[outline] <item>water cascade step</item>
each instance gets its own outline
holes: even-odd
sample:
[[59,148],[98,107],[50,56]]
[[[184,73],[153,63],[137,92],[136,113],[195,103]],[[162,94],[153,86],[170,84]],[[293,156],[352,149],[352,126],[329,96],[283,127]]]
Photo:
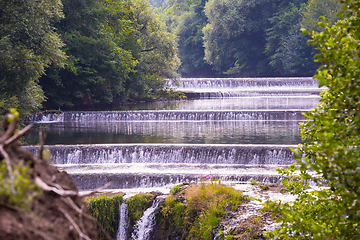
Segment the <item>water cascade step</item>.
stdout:
[[[134,106],[133,110],[93,111],[75,111],[34,114],[28,121],[36,124],[25,139],[30,145],[38,142],[35,136],[42,125],[48,124],[48,142],[54,164],[69,173],[81,190],[89,190],[101,186],[110,181],[114,184],[110,188],[126,189],[144,187],[162,187],[166,185],[217,178],[225,181],[248,182],[255,178],[260,182],[278,182],[282,179],[277,175],[276,168],[280,166],[287,166],[295,161],[289,148],[295,148],[301,141],[299,122],[304,121],[303,113],[319,104],[319,93],[326,88],[318,88],[318,80],[311,78],[189,78],[180,80],[180,86],[169,80],[168,86],[184,91],[190,99],[180,101],[149,105],[142,108]],[[37,146],[26,147],[33,152],[37,151]]]
[[[287,166],[295,161],[289,148],[295,148],[296,145],[212,145],[200,144],[196,145],[176,144],[123,144],[104,145],[44,146],[50,149],[53,161],[56,165],[70,174],[80,189],[87,190],[103,186],[108,182],[112,182],[111,188],[115,189],[144,188],[162,187],[168,185],[216,178],[223,181],[242,182],[250,182],[253,178],[261,182],[278,182],[282,179],[277,175],[276,168],[280,166]],[[37,146],[28,146],[27,149],[33,152],[37,151]]]
[[[47,124],[47,133],[46,144],[52,145],[67,144],[65,145],[86,144],[96,144],[135,143],[139,144],[143,143],[196,144],[294,144],[298,144],[301,140],[299,125],[300,120],[294,120],[285,121],[281,120],[251,121],[243,121],[230,120],[226,121],[134,121],[112,122],[64,122]],[[31,145],[36,145],[39,141],[39,136],[38,132],[43,124],[36,124],[24,139]]]
[[27,121],[31,122],[41,123],[62,122],[108,122],[131,121],[180,121],[208,121],[231,120],[247,120],[245,121],[254,120],[304,120],[302,113],[309,111],[307,109],[288,109],[286,110],[219,110],[215,111],[201,110],[183,110],[185,111],[169,110],[141,111],[80,111],[74,111],[59,113],[47,113],[49,114],[36,113]]
[[244,97],[267,96],[313,96],[317,95],[318,96],[322,89],[318,88],[318,80],[308,77],[303,78],[224,78],[189,78],[181,79],[180,86],[176,87],[176,82],[169,80],[168,82],[168,86],[185,92],[188,98],[223,98]]
[[[142,172],[136,172],[140,169],[130,168],[134,172],[114,172],[118,169],[112,165],[112,170],[102,171],[101,166],[98,166],[98,172],[86,172],[87,167],[80,172],[73,172],[71,168],[62,168],[69,173],[77,186],[82,190],[86,191],[101,187],[110,182],[112,183],[109,189],[119,189],[123,190],[134,189],[152,189],[156,188],[158,190],[162,191],[170,186],[174,186],[181,183],[199,182],[200,181],[212,180],[230,183],[240,183],[238,184],[250,183],[254,178],[260,183],[279,183],[282,179],[277,173],[275,168],[263,168],[259,167],[251,169],[251,173],[248,168],[239,169],[236,171],[230,167],[221,171],[217,171],[218,169],[211,171],[207,170],[212,167],[210,165],[206,171],[202,171],[200,166],[195,172],[190,172],[176,171],[178,166],[172,166],[173,168],[171,172],[167,172],[170,166],[162,164],[157,166],[163,169],[157,173],[145,172],[146,168],[143,166],[139,166],[145,170]],[[188,168],[191,169],[195,168],[197,166],[193,166]],[[223,172],[227,169],[227,173],[218,173]]]
[[[289,165],[294,162],[293,154],[289,148],[296,148],[296,145],[238,145],[220,144],[216,145],[198,144],[192,144],[188,145],[184,144],[99,144],[97,145],[64,145],[46,146],[44,147],[50,149],[52,160],[54,164],[105,164],[128,163],[168,163],[215,164],[270,165]],[[25,148],[35,153],[38,149],[37,146],[26,146]]]
[[259,97],[263,96],[264,97],[273,96],[277,97],[292,96],[318,96],[323,89],[315,88],[310,88],[308,89],[266,89],[258,90],[260,89],[252,90],[248,89],[248,90],[243,89],[241,90],[213,90],[211,89],[206,91],[202,89],[200,90],[183,90],[187,98],[191,99],[198,98],[202,99],[213,98],[228,98],[251,97]]
[[259,96],[247,97],[222,98],[220,99],[216,98],[206,99],[190,99],[178,101],[171,101],[155,104],[154,102],[151,107],[156,108],[156,110],[210,110],[214,111],[219,110],[261,110],[272,109],[276,110],[287,109],[305,109],[305,110],[313,108],[319,103],[320,95],[316,95],[314,96],[289,96],[263,97]]
[[181,79],[180,86],[178,87],[176,86],[176,82],[169,80],[167,85],[170,87],[176,88],[180,90],[189,89],[226,89],[249,88],[283,88],[318,88],[318,80],[310,77],[295,77],[293,78],[289,77],[287,78],[185,78]]

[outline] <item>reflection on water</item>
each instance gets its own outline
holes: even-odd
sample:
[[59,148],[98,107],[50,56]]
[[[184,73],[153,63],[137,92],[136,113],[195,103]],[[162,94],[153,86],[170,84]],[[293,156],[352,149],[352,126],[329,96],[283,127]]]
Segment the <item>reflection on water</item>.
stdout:
[[[144,121],[126,121],[124,122],[72,122],[52,123],[48,125],[48,132],[46,142],[47,145],[61,144],[89,144],[112,143],[182,143],[191,144],[196,143],[219,144],[298,144],[301,140],[299,125],[299,121]],[[26,143],[30,145],[38,144],[38,133],[40,125],[36,125],[25,138]]]

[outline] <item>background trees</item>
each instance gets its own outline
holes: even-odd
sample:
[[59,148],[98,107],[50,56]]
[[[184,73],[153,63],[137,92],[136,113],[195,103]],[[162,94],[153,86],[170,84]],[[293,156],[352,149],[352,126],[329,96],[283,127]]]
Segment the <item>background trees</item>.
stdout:
[[186,1],[182,0],[168,0],[170,6],[172,6],[165,11],[167,16],[166,21],[170,30],[177,36],[178,48],[178,55],[181,60],[181,64],[179,68],[179,73],[184,77],[210,77],[215,75],[217,71],[213,71],[209,63],[204,59],[205,55],[204,51],[203,40],[204,35],[202,30],[205,26],[207,22],[207,18],[204,11],[206,0],[191,0]]
[[[299,146],[297,150],[302,157],[298,156],[298,169],[293,166],[287,170],[279,170],[283,175],[287,177],[284,181],[290,192],[298,196],[294,204],[277,202],[267,203],[267,209],[274,209],[274,214],[280,214],[278,221],[282,223],[281,227],[271,234],[274,238],[285,239],[358,239],[360,235],[359,223],[360,219],[360,176],[359,172],[360,160],[360,88],[359,37],[360,31],[359,0],[342,0],[344,9],[340,14],[344,19],[333,25],[326,23],[325,18],[318,25],[325,30],[319,33],[314,32],[310,34],[313,39],[311,43],[318,46],[319,53],[315,56],[317,62],[323,63],[314,77],[319,79],[319,87],[324,86],[328,88],[322,92],[322,97],[318,106],[306,114],[308,120],[301,125],[303,139],[305,143]],[[310,182],[315,182],[316,186],[326,186],[322,189],[310,192],[306,189]],[[305,29],[303,33],[308,33]]]
[[[314,47],[306,45],[308,37],[299,33],[301,25],[311,29],[317,29],[316,21],[321,13],[336,21],[335,12],[341,6],[334,0],[263,0],[259,1],[251,0],[168,0],[169,8],[156,10],[145,0],[63,0],[65,18],[61,11],[62,3],[54,0],[28,1],[15,2],[6,0],[0,0],[0,71],[0,108],[19,107],[22,114],[38,109],[47,97],[46,108],[73,107],[115,104],[129,100],[153,97],[159,89],[163,89],[165,78],[177,78],[176,72],[180,64],[179,73],[184,77],[203,77],[226,76],[244,77],[251,76],[311,76],[318,65],[311,60],[316,51]],[[153,1],[155,6],[166,5],[163,1]]]
[[38,78],[44,74],[46,68],[51,64],[61,67],[64,63],[65,55],[61,50],[63,44],[55,30],[52,24],[64,17],[62,11],[62,5],[60,1],[54,0],[45,0],[37,1],[33,0],[23,1],[1,0],[0,3],[0,105],[0,115],[3,116],[6,111],[11,107],[18,108],[21,114],[26,114],[40,108],[41,104],[44,100],[44,95],[41,88],[38,84]]
[[222,1],[208,0],[169,1],[170,8],[167,12],[169,21],[168,26],[177,36],[179,47],[179,56],[182,62],[178,72],[184,76],[202,76],[206,77],[205,72],[213,76],[235,76],[239,77],[256,76],[312,76],[319,65],[313,62],[313,57],[316,53],[315,48],[306,44],[309,37],[301,34],[300,30],[301,26],[309,24],[320,19],[321,14],[325,13],[330,18],[336,20],[335,14],[340,7],[336,0],[290,0],[282,1],[226,0]]
[[176,44],[171,33],[166,32],[165,27],[155,16],[149,3],[143,0],[131,1],[102,0],[96,1],[64,0],[64,7],[65,19],[61,21],[58,27],[66,47],[66,52],[69,57],[66,69],[51,68],[47,76],[39,80],[49,98],[46,107],[68,106],[66,107],[100,104],[110,104],[122,102],[130,98],[134,99],[146,97],[151,97],[153,92],[163,88],[163,78],[175,78],[179,61],[176,54]]

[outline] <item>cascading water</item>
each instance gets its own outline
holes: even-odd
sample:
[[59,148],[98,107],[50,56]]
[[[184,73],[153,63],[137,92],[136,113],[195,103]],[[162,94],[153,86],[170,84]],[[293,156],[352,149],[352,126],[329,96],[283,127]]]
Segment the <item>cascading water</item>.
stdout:
[[133,240],[149,240],[155,224],[155,218],[156,210],[158,210],[160,201],[160,199],[158,196],[153,202],[151,207],[144,211],[143,215],[140,219],[140,220],[136,222],[131,238]]
[[[319,100],[319,93],[322,89],[317,88],[317,80],[312,78],[231,78],[227,79],[216,78],[212,79],[182,79],[179,89],[184,90],[189,97],[192,93],[197,99],[148,105],[136,110],[118,111],[76,111],[59,113],[37,114],[27,121],[37,123],[25,141],[36,144],[38,140],[34,137],[42,124],[48,124],[47,139],[54,163],[69,173],[82,191],[98,187],[109,181],[113,182],[112,188],[160,187],[185,181],[193,181],[215,175],[223,180],[248,181],[255,178],[259,181],[268,182],[276,182],[280,181],[275,170],[278,166],[286,166],[294,161],[290,148],[295,148],[301,141],[300,131],[297,124],[305,119],[302,114],[315,106]],[[34,151],[37,147],[28,147]]]
[[[176,184],[214,178],[238,183],[249,182],[254,178],[259,182],[278,182],[282,179],[277,174],[276,167],[287,166],[295,161],[289,148],[295,148],[301,139],[298,123],[304,120],[303,113],[318,105],[320,91],[317,80],[312,78],[193,78],[182,79],[178,89],[184,91],[189,100],[172,102],[151,103],[134,106],[134,110],[96,111],[75,111],[59,113],[37,113],[27,120],[36,124],[24,140],[34,145],[38,142],[37,133],[43,124],[48,124],[47,140],[54,164],[71,175],[80,190],[90,190],[102,186],[108,182],[112,182],[111,188],[126,192],[136,188],[164,188]],[[141,240],[150,239],[154,224],[155,215],[161,200],[156,198],[137,223],[131,236],[127,234],[127,207],[125,201],[119,207],[120,218],[117,240],[137,239]],[[29,145],[28,149],[35,152],[37,147]],[[168,81],[168,86],[175,87],[174,82]]]
[[124,201],[120,204],[119,211],[119,217],[120,215],[119,221],[119,225],[116,240],[127,240],[128,221],[128,214],[127,205],[125,200],[122,200]]

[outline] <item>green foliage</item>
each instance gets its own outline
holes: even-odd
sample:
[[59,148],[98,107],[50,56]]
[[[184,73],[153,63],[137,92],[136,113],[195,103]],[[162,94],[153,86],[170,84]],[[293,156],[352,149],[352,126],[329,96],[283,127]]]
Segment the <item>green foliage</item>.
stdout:
[[270,65],[276,74],[288,76],[310,76],[314,74],[319,65],[313,62],[313,57],[316,53],[315,48],[306,44],[306,43],[311,37],[303,35],[299,30],[302,19],[302,14],[306,6],[307,0],[300,0],[296,1],[292,1],[290,4],[273,15],[269,20],[272,26],[267,29],[267,41],[265,53],[270,59],[269,65]]
[[156,98],[161,97],[159,98],[174,99],[185,99],[187,98],[184,92],[180,91],[176,91],[171,89],[169,90],[161,90],[157,91],[154,93],[154,97]]
[[306,29],[310,31],[315,31],[319,32],[324,30],[324,28],[318,25],[318,22],[322,19],[319,17],[324,16],[328,21],[333,22],[333,23],[340,19],[337,15],[336,17],[337,12],[341,10],[341,5],[340,1],[336,0],[309,0],[303,12],[302,13],[302,17],[301,26]]
[[251,181],[251,185],[257,185],[257,179],[252,179]]
[[40,2],[34,0],[22,1],[0,0],[0,87],[1,91],[0,96],[0,115],[3,115],[9,107],[18,108],[21,114],[25,116],[31,112],[40,108],[43,101],[45,100],[44,95],[38,83],[38,79],[45,73],[45,69],[51,64],[62,67],[65,59],[65,53],[60,49],[64,46],[56,30],[53,26],[53,23],[59,21],[63,16],[61,2],[56,0],[44,0]]
[[183,185],[184,184],[179,184],[181,185],[178,185],[171,189],[170,192],[173,196],[174,195],[179,192],[181,188]]
[[87,1],[78,0],[64,0],[64,11],[66,18],[60,22],[58,28],[66,45],[66,52],[69,58],[65,69],[52,68],[47,72],[47,76],[42,78],[40,82],[48,99],[46,107],[50,108],[67,107],[75,107],[87,105],[104,105],[120,103],[130,99],[140,99],[154,96],[155,92],[164,88],[164,78],[177,78],[176,72],[179,62],[176,53],[176,45],[174,36],[165,30],[165,26],[154,14],[151,6],[146,0],[126,1],[106,0]]
[[[358,239],[360,235],[359,223],[360,219],[360,181],[359,168],[360,150],[358,146],[360,139],[360,83],[359,41],[360,25],[359,8],[360,4],[358,0],[345,0],[343,6],[343,11],[338,15],[346,18],[332,25],[326,22],[325,16],[318,25],[324,28],[323,32],[310,34],[313,39],[310,43],[318,46],[319,54],[315,56],[316,61],[323,63],[314,77],[319,79],[319,87],[324,86],[328,88],[322,92],[320,103],[316,108],[305,114],[307,121],[300,125],[304,144],[299,145],[296,150],[298,162],[286,170],[279,170],[282,175],[287,177],[283,182],[291,193],[298,196],[294,203],[268,202],[265,209],[272,209],[274,213],[279,215],[278,221],[282,223],[281,227],[270,234],[275,239]],[[306,189],[312,181],[319,187],[326,186],[318,190],[310,191]]]
[[[86,201],[87,206],[91,215],[97,219],[102,225],[106,231],[110,236],[115,237],[116,235],[119,223],[119,206],[123,199],[123,195],[117,194],[111,197],[106,195],[102,195],[95,197],[89,197]],[[100,239],[107,239],[105,235],[99,229],[99,235]]]
[[166,16],[172,20],[168,20],[168,24],[176,35],[178,44],[178,53],[181,60],[181,64],[179,68],[179,73],[184,77],[204,77],[214,75],[216,72],[212,70],[212,67],[205,61],[204,56],[203,37],[204,35],[202,31],[207,22],[207,18],[204,10],[207,0],[197,0],[193,1],[170,1],[171,10],[166,8]]
[[[310,76],[314,74],[319,65],[313,62],[313,57],[316,53],[314,47],[307,45],[308,36],[304,36],[300,32],[301,23],[309,18],[304,16],[309,12],[312,17],[321,17],[316,9],[320,4],[312,4],[315,0],[277,0],[272,1],[262,0],[258,1],[252,0],[226,0],[222,1],[210,0],[195,0],[191,1],[173,0],[168,2],[170,7],[163,10],[163,19],[167,23],[168,29],[176,34],[178,41],[179,56],[182,62],[178,72],[185,77],[209,77],[226,75],[237,77],[275,76]],[[323,12],[330,16],[334,10],[332,1],[328,4],[324,3]],[[324,0],[316,0],[317,3]]]
[[232,187],[212,182],[208,184],[202,183],[197,186],[188,187],[186,195],[186,201],[183,202],[171,196],[166,199],[166,203],[162,209],[162,215],[166,221],[173,225],[175,233],[178,229],[182,229],[182,238],[197,239],[212,239],[212,230],[217,226],[219,222],[225,215],[227,211],[231,209],[234,210],[238,208],[241,204],[248,200],[242,193],[235,190]]
[[170,219],[177,228],[181,228],[183,226],[184,220],[184,211],[186,208],[186,207],[183,203],[179,201],[175,198],[171,196],[170,196],[165,199],[165,204],[162,209],[161,212],[163,216],[166,220]]
[[[289,53],[284,52],[289,49],[282,47],[282,41],[285,41],[291,34],[290,29],[295,28],[299,22],[300,16],[297,12],[300,6],[303,1],[266,1],[242,0],[238,1],[228,0],[223,1],[209,0],[205,8],[205,12],[209,22],[203,29],[204,35],[205,57],[207,61],[213,65],[216,70],[228,75],[242,77],[249,76],[253,77],[258,76],[285,75],[294,75],[300,72],[285,72],[282,65],[283,62],[281,57]],[[299,45],[288,47],[295,50]]]
[[[7,165],[3,159],[0,163],[0,203],[11,205],[28,210],[30,209],[30,204],[34,197],[41,195],[42,193],[41,189],[36,185],[31,182],[30,178],[30,174],[32,174],[32,169],[29,167],[30,163],[26,164],[26,165],[22,162],[13,167],[12,174],[14,178],[13,184],[9,175]],[[12,185],[16,191],[12,193]]]
[[126,200],[126,202],[128,210],[128,215],[130,226],[134,226],[134,225],[141,217],[146,209],[150,207],[152,203],[151,198],[151,194],[149,193],[144,193],[140,194],[137,194]]

